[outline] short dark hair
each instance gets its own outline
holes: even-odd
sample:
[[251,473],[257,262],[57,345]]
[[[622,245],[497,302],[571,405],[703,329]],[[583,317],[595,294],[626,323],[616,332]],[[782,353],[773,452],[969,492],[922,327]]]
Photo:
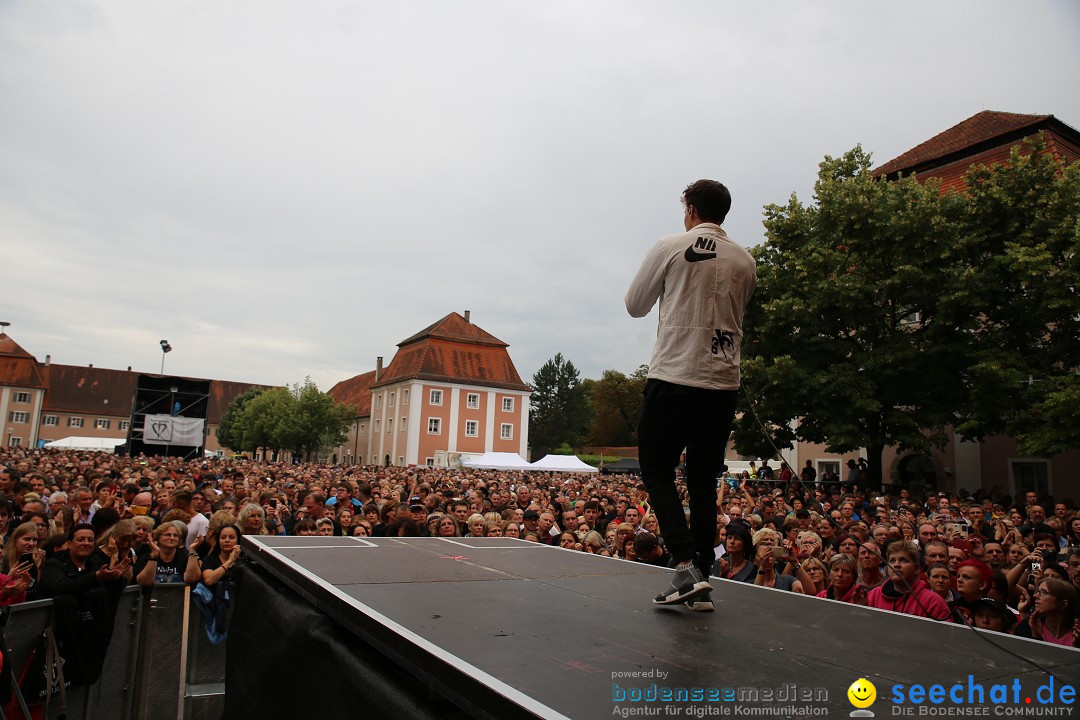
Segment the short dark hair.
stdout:
[[722,183],[713,180],[701,179],[689,185],[683,192],[682,199],[686,206],[693,206],[701,220],[718,224],[722,224],[730,210],[731,198],[729,191]]

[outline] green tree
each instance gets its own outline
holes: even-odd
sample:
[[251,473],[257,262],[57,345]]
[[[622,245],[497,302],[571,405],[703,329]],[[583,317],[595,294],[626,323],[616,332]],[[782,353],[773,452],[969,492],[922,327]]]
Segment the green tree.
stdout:
[[[957,236],[958,196],[940,194],[938,182],[918,183],[913,177],[891,182],[871,176],[869,155],[858,147],[838,158],[825,157],[815,187],[815,205],[804,205],[793,194],[787,205],[766,207],[767,243],[753,250],[758,264],[758,288],[747,316],[743,355],[743,375],[746,388],[763,422],[783,448],[796,439],[825,443],[832,453],[866,447],[871,483],[881,483],[881,453],[886,446],[923,450],[946,443],[945,428],[955,421],[957,408],[965,405],[962,378],[969,361],[970,339],[964,333],[974,322],[962,288],[964,269],[953,264],[950,252]],[[745,408],[736,430],[736,446],[743,452],[764,449],[761,431]],[[790,427],[791,418],[800,418],[796,428]]]
[[574,448],[580,448],[589,428],[592,412],[587,385],[582,382],[579,372],[573,364],[558,353],[535,373],[532,380],[533,389],[529,431],[531,444],[538,453],[549,452],[565,443]]
[[616,370],[606,370],[593,386],[591,394],[594,414],[589,434],[589,444],[603,446],[632,446],[637,444],[637,426],[641,411],[643,390],[648,370],[647,365],[642,365],[632,375],[628,376]]
[[304,457],[310,458],[343,442],[356,413],[355,408],[335,401],[307,378],[303,384],[295,384],[291,388],[277,387],[237,398],[225,414],[231,414],[229,426],[230,447],[235,450],[254,451],[260,448],[271,449],[286,449]]
[[971,332],[978,354],[969,379],[975,401],[973,409],[956,427],[967,436],[978,437],[1001,431],[1017,437],[1022,453],[1047,456],[1080,447],[1080,426],[1075,422],[1080,383],[1077,372],[1080,361],[1080,162],[1068,167],[1048,150],[1042,135],[1027,141],[1027,148],[1014,147],[1007,164],[972,168],[967,177],[968,201],[956,262],[969,268],[962,286],[980,315]]
[[349,426],[356,417],[356,408],[336,401],[331,396],[320,391],[310,378],[306,378],[303,385],[294,385],[291,391],[294,401],[289,419],[279,440],[282,447],[288,448],[308,459],[344,442],[347,436]]
[[235,398],[223,414],[216,433],[217,438],[221,446],[237,451],[243,450],[242,419],[247,404],[252,400],[262,394],[264,388],[252,388]]

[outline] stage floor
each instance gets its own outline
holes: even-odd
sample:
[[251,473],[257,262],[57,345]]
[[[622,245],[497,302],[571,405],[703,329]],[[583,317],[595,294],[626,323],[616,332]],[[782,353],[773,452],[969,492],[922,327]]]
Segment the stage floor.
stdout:
[[[504,538],[356,538],[244,536],[244,548],[256,562],[413,675],[419,675],[474,716],[501,720],[519,717],[553,718],[754,716],[799,718],[848,716],[853,709],[847,688],[863,676],[876,686],[877,699],[869,709],[879,717],[923,714],[907,693],[915,685],[945,685],[944,703],[922,702],[939,716],[982,707],[990,716],[1038,710],[1060,713],[1075,706],[1060,696],[1061,685],[1080,685],[1080,651],[1017,638],[712,578],[716,613],[693,613],[683,607],[655,607],[650,600],[661,589],[670,570]],[[1034,663],[1054,674],[1053,703],[1039,703],[1038,688],[1052,681]],[[963,705],[951,703],[947,694],[954,683],[962,683]],[[1008,685],[1006,702],[994,702],[993,685]],[[967,703],[980,694],[968,685],[983,685],[984,701]],[[896,692],[904,693],[904,703],[893,702]]]

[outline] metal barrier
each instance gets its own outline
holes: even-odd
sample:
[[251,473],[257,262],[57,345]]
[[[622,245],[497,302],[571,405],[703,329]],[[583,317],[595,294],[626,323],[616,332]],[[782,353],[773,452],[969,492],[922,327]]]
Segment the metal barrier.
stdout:
[[[190,588],[184,584],[156,585],[148,594],[135,586],[126,587],[121,597],[111,639],[100,679],[93,686],[72,688],[67,695],[67,719],[72,720],[219,720],[224,706],[225,645],[211,645],[204,633],[201,613],[192,605]],[[38,645],[44,630],[52,624],[52,600],[42,600],[12,606],[5,630],[8,663],[15,668],[23,668]],[[55,695],[50,700],[48,718],[56,718],[60,707],[59,697]]]

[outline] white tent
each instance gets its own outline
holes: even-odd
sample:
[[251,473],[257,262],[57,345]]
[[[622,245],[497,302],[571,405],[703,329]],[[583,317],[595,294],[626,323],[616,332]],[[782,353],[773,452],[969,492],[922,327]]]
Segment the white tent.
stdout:
[[46,443],[44,447],[49,448],[64,449],[86,451],[104,451],[113,452],[116,446],[124,443],[126,438],[110,438],[75,436],[68,437]]
[[462,460],[462,465],[467,468],[480,469],[509,470],[526,470],[533,469],[531,465],[515,453],[497,452],[488,452],[481,455],[468,458]]
[[550,472],[593,473],[597,473],[598,469],[583,462],[576,455],[559,455],[549,454],[533,463],[529,466],[534,470]]

